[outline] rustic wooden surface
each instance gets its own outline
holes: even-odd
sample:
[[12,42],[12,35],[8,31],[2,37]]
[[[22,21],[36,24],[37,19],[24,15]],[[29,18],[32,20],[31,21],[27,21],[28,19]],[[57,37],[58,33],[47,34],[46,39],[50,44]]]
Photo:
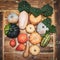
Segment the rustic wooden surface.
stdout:
[[57,37],[56,41],[57,39],[56,43],[57,49],[56,47],[57,53],[56,51],[57,60],[60,60],[60,0],[56,0],[55,6],[56,12],[56,16],[57,28]]
[[[43,60],[47,58],[50,60],[56,57],[54,57],[55,55],[54,53],[55,53],[55,45],[54,42],[55,42],[55,39],[51,39],[51,41],[50,41],[49,46],[46,47],[44,48],[40,47],[40,54],[38,56],[33,56],[30,54],[29,57],[25,58],[23,57],[23,54],[22,55],[20,51],[16,51],[15,48],[13,48],[9,45],[10,39],[9,38],[5,36],[5,34],[3,33],[3,42],[5,43],[3,44],[3,49],[4,49],[3,54],[4,54],[4,59],[8,60],[9,57],[9,58],[14,60],[18,59],[18,56],[19,56],[19,60],[23,58],[23,60],[28,60],[29,58],[31,58],[31,60],[33,59],[34,60],[34,59],[38,59],[38,58],[42,60]],[[19,14],[18,10],[5,10],[3,14],[3,27],[5,26],[8,22],[7,22],[7,19],[6,19],[7,17],[11,12],[15,12],[16,14]],[[54,15],[51,16],[54,17]],[[11,54],[14,56],[11,56]],[[22,31],[23,32],[23,30]],[[50,46],[52,46],[50,47]],[[47,55],[45,56],[45,55]],[[39,57],[39,56],[41,56]],[[54,18],[53,18],[54,19]],[[4,29],[4,28],[3,28]],[[25,32],[24,32],[25,33]],[[55,38],[55,37],[54,37]],[[33,57],[33,58],[32,58]]]
[[[15,9],[16,10],[18,6],[18,5],[19,4],[14,1],[9,1],[11,2],[7,1],[0,1],[0,10],[4,10],[11,9]],[[40,8],[44,5],[48,3],[52,3],[54,1],[52,0],[34,0],[32,3],[32,0],[27,0],[31,5],[31,6],[35,7],[39,7]]]
[[2,36],[2,13],[0,11],[0,60],[2,60],[2,39],[3,41]]
[[[60,31],[59,33],[60,27],[60,0],[56,0],[55,6],[56,12],[56,16],[57,28],[57,45],[56,43],[57,47],[56,50],[57,48],[57,55],[56,53],[57,59],[58,60],[60,60],[60,49],[59,51],[60,47],[60,42],[59,44],[60,40]],[[17,9],[17,3],[13,2],[8,2],[10,3],[6,2],[0,2],[0,10],[13,9],[14,6],[14,9]],[[45,59],[52,60],[48,58],[51,57],[52,57],[51,53],[50,55],[45,55],[45,58],[43,58],[43,56],[41,54],[42,58],[37,57],[39,58],[35,57],[32,57],[26,59],[29,60],[29,59],[32,60],[45,60]],[[23,60],[22,56],[21,59],[20,57],[21,56],[19,54],[15,53],[16,55],[14,56],[12,53],[11,53],[8,54],[8,52],[6,56],[5,54],[6,58],[5,60],[8,58],[11,60],[13,59],[10,59],[13,57],[17,57],[19,59],[20,58],[21,60]],[[2,42],[2,38],[1,37],[3,36],[0,34],[1,35],[0,39],[1,39],[0,41]],[[12,5],[13,6],[10,5],[11,3]],[[1,23],[0,27],[2,25]],[[3,44],[0,45],[1,47],[2,45]],[[11,54],[12,54],[12,56],[11,58]],[[1,57],[0,60],[2,60]],[[1,28],[0,30],[2,30]],[[2,49],[2,47],[0,48]],[[19,55],[19,56],[17,56],[17,55]],[[3,5],[2,6],[2,4],[3,4]],[[0,14],[1,14],[1,13],[0,12]],[[1,17],[1,16],[0,15],[0,17]],[[1,18],[1,20],[2,20],[2,19]],[[0,20],[0,22],[1,22],[1,21]],[[1,51],[2,51],[3,50],[1,50]],[[2,54],[2,53],[1,52],[1,54]],[[2,58],[2,55],[1,56]],[[8,56],[10,57],[7,57]],[[49,56],[50,57],[48,57],[48,56]]]

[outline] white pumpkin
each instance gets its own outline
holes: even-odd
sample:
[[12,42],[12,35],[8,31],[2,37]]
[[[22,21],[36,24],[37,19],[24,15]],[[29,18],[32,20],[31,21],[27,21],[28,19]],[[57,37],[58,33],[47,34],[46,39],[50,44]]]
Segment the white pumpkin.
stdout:
[[17,23],[18,21],[18,15],[15,13],[11,13],[7,16],[9,17],[7,18],[9,23]]
[[46,25],[41,22],[41,24],[40,22],[37,26],[37,32],[40,34],[45,34],[47,30],[48,31],[49,30],[48,26],[47,28]]
[[22,11],[19,16],[19,25],[20,29],[25,29],[26,26],[28,22],[28,13],[26,11]]

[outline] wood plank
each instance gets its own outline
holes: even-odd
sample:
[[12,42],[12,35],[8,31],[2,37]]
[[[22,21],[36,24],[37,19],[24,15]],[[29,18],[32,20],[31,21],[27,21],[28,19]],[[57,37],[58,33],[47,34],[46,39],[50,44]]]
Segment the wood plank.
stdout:
[[60,0],[54,0],[56,1],[55,6],[56,12],[56,16],[57,28],[56,26],[57,30],[57,35],[56,44],[57,48],[56,46],[57,53],[56,51],[57,60],[60,60]]

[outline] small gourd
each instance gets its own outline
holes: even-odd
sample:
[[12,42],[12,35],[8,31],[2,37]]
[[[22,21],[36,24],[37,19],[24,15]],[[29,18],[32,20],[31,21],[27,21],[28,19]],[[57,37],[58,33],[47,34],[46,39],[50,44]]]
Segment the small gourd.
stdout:
[[35,25],[39,23],[39,21],[40,23],[42,19],[41,15],[40,15],[36,17],[32,14],[30,16],[30,20],[31,24]]

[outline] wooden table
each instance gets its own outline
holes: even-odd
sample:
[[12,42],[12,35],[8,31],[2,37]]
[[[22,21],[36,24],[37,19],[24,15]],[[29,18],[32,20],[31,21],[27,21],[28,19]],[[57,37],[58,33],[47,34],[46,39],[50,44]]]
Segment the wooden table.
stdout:
[[[57,28],[57,45],[56,43],[57,47],[56,49],[57,49],[56,55],[58,60],[60,60],[59,56],[60,58],[60,53],[59,55],[60,51],[59,48],[60,50],[60,42],[59,44],[60,40],[60,31],[59,33],[60,27],[60,20],[59,22],[60,18],[60,13],[59,15],[60,11],[60,5],[59,0],[56,0],[55,6],[56,12],[56,16]],[[16,2],[0,2],[0,12],[4,12],[2,11],[9,9],[7,10],[12,10],[14,8],[16,10],[17,10],[17,6],[18,6]],[[37,57],[35,58],[31,57],[33,58],[27,58],[27,60],[30,60],[28,59],[33,60],[31,59],[35,60],[33,59],[40,60],[39,56],[38,55],[38,59]],[[45,60],[45,58],[47,58],[49,60],[49,58],[47,57],[41,59],[41,60]],[[33,3],[30,4],[34,6],[37,4],[37,3],[34,5],[33,4]],[[24,60],[22,57],[21,58],[21,60]],[[40,6],[38,2],[38,7]],[[19,58],[20,56],[16,57]],[[31,3],[32,0],[30,0]],[[47,2],[50,3],[50,2],[51,1]],[[47,1],[48,0],[46,0],[46,1]],[[30,1],[28,1],[28,2],[29,2]],[[41,5],[41,7],[42,7],[42,6]],[[1,38],[1,40],[2,40],[2,39]],[[10,56],[10,55],[9,54],[9,56]],[[17,56],[17,55],[16,54],[16,56]],[[46,56],[46,55],[45,54],[45,56]],[[49,54],[49,56],[50,56],[50,55]]]

